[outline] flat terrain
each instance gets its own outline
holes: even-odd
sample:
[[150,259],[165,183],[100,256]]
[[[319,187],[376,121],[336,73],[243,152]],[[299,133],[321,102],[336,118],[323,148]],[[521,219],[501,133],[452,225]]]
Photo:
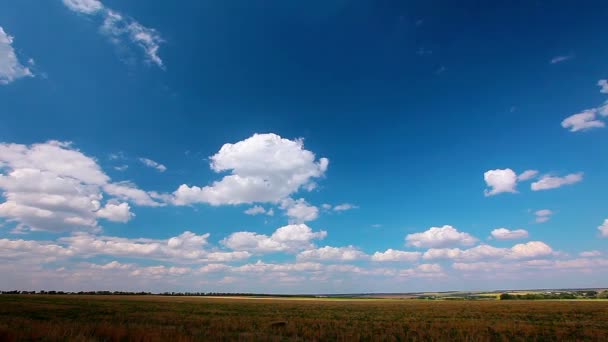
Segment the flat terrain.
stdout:
[[324,299],[314,300],[188,297],[139,296],[21,295],[0,295],[0,341],[38,340],[43,341],[75,340],[80,341],[182,341],[201,340],[224,341],[358,341],[437,341],[454,340],[477,341],[584,341],[608,341],[608,301],[437,301],[384,299],[338,300]]

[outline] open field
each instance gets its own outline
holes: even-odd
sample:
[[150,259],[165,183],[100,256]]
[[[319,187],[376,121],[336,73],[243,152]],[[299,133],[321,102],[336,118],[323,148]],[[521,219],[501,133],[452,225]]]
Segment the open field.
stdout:
[[386,300],[337,300],[325,299],[315,300],[185,297],[141,296],[92,296],[0,295],[0,341],[38,340],[45,341],[71,340],[84,341],[158,341],[177,340],[250,341],[254,340],[277,341],[291,340],[300,341],[351,341],[355,340],[378,341],[432,341],[447,340],[492,341],[530,340],[543,341],[571,341],[575,340],[608,341],[608,301],[462,301]]

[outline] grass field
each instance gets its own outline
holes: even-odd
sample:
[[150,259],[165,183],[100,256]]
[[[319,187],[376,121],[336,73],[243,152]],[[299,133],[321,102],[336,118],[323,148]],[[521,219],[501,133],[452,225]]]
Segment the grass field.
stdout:
[[182,341],[201,340],[224,341],[358,341],[444,341],[448,340],[481,341],[511,341],[515,340],[550,341],[608,341],[608,301],[435,301],[413,300],[314,300],[186,297],[138,296],[88,296],[0,295],[0,341],[38,340],[43,341]]

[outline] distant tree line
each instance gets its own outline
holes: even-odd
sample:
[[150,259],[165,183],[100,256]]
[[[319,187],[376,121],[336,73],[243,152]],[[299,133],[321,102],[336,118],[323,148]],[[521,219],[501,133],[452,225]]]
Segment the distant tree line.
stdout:
[[502,293],[500,296],[500,300],[532,300],[555,299],[608,299],[608,290],[601,291],[601,292],[589,290],[585,290],[583,291],[571,291],[549,292],[528,293],[524,294]]
[[201,292],[164,292],[160,293],[144,292],[114,291],[80,291],[76,292],[64,291],[47,291],[43,290],[37,291],[32,291],[15,290],[11,291],[0,291],[0,294],[11,295],[20,294],[35,295],[33,294],[44,295],[149,295],[172,296],[228,296],[251,297],[316,297],[314,296],[290,295],[257,294],[255,293],[247,293]]

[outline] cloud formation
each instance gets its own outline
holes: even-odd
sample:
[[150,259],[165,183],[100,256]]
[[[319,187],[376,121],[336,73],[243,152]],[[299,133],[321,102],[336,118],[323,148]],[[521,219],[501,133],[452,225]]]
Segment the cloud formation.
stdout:
[[[570,116],[564,119],[561,124],[562,126],[572,132],[585,131],[594,128],[601,128],[605,127],[604,118],[608,117],[608,101],[602,105],[596,108],[588,109],[576,114]],[[608,94],[608,80],[602,79],[597,84],[600,88],[600,93]]]
[[422,256],[422,252],[413,252],[388,249],[384,252],[375,252],[371,257],[371,261],[382,262],[414,262],[418,260]]
[[100,32],[108,37],[111,42],[118,45],[125,45],[126,40],[136,45],[142,50],[147,60],[161,68],[165,68],[163,62],[159,55],[160,44],[164,42],[156,30],[144,26],[135,20],[103,5],[99,0],[63,0],[64,5],[71,11],[84,15],[99,17],[104,21],[100,28]]
[[144,165],[148,167],[153,168],[160,172],[164,172],[167,170],[166,166],[155,161],[147,158],[139,158],[139,161]]
[[0,85],[5,85],[24,77],[33,77],[33,74],[30,69],[21,62],[20,62],[12,45],[13,43],[13,38],[5,32],[2,26],[0,26]]
[[236,251],[245,251],[260,254],[282,252],[288,252],[293,253],[302,250],[314,247],[313,240],[319,240],[323,239],[327,236],[327,232],[323,231],[314,232],[311,228],[304,224],[292,224],[278,228],[271,236],[244,231],[232,233],[220,242],[225,246]]
[[569,174],[563,177],[554,176],[546,175],[542,176],[538,181],[531,184],[531,189],[534,191],[546,190],[553,189],[561,187],[565,185],[570,185],[575,184],[583,180],[583,172],[573,174]]
[[351,261],[363,259],[369,257],[357,248],[353,246],[339,247],[325,246],[317,249],[307,250],[302,252],[297,255],[297,260],[308,260],[331,261]]
[[420,248],[434,248],[455,246],[462,245],[473,245],[479,240],[465,232],[460,232],[455,228],[449,225],[445,225],[441,227],[432,227],[426,231],[407,235],[405,239],[407,245],[408,245]]
[[295,140],[286,139],[274,134],[269,134],[256,134],[249,138],[234,144],[225,144],[218,153],[210,157],[212,170],[218,173],[229,172],[230,174],[208,186],[203,187],[182,185],[173,193],[175,205],[185,205],[197,203],[204,203],[215,205],[254,203],[277,203],[302,189],[313,189],[316,185],[313,180],[323,176],[330,161],[326,158],[321,158],[317,161],[312,151],[305,150],[301,139]]
[[501,169],[489,170],[484,173],[484,179],[488,188],[484,190],[485,196],[491,196],[503,193],[517,193],[517,183],[521,181],[526,181],[535,178],[538,174],[538,170],[526,170],[518,176],[512,169],[509,168],[505,169]]
[[[97,230],[98,228],[97,218],[124,223],[133,217],[128,204],[119,201],[126,201],[141,205],[161,205],[150,198],[149,194],[128,183],[112,183],[94,159],[84,154],[67,142],[49,141],[31,145],[10,144],[4,143],[0,144],[0,189],[5,199],[0,205],[0,216],[16,224],[22,229],[57,231],[67,231],[77,229]],[[114,197],[109,198],[105,205],[102,204],[104,192]]]
[[527,230],[521,229],[511,230],[504,228],[497,228],[492,231],[491,234],[492,237],[498,240],[504,240],[521,239],[528,238],[529,235]]

